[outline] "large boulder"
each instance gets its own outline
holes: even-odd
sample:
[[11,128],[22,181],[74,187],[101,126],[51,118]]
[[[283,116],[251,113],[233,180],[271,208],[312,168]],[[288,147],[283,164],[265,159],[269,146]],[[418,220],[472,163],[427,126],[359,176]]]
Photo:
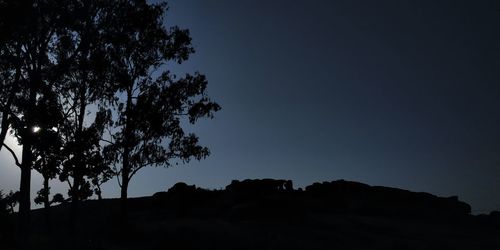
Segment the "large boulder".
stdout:
[[342,180],[329,182],[315,183],[306,188],[306,196],[317,201],[314,209],[330,211],[360,213],[374,215],[390,215],[420,217],[455,217],[469,215],[471,211],[470,205],[458,200],[458,197],[454,196],[448,198],[438,197],[429,193],[415,192],[396,188],[376,186],[371,186],[361,183]]

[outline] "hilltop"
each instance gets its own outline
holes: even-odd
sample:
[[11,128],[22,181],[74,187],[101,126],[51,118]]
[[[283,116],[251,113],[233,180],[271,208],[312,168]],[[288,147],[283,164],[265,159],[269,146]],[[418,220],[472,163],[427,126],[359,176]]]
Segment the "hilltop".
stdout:
[[431,194],[415,192],[394,188],[368,185],[344,180],[312,184],[304,189],[294,189],[291,181],[285,180],[264,179],[254,180],[234,181],[223,190],[208,190],[179,182],[167,191],[157,193],[150,197],[133,198],[128,201],[127,222],[121,220],[119,199],[90,200],[81,204],[78,226],[72,234],[68,230],[69,204],[62,204],[51,208],[51,232],[46,226],[45,213],[43,209],[33,211],[32,244],[38,249],[260,249],[500,249],[500,221],[497,212],[487,216],[473,216],[469,205],[454,197],[439,197]]

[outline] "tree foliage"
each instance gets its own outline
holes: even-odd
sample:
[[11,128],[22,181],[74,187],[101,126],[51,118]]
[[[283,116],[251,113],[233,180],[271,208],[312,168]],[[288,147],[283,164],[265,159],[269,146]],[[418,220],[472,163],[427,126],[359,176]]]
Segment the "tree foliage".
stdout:
[[20,206],[19,210],[22,223],[21,227],[27,232],[29,219],[31,170],[36,159],[34,152],[36,140],[33,130],[41,118],[55,114],[50,108],[55,106],[45,106],[52,98],[61,73],[68,73],[57,70],[62,62],[54,59],[52,54],[61,43],[60,34],[67,30],[71,20],[72,8],[64,1],[33,1],[22,0],[18,1],[0,1],[0,62],[4,72],[3,85],[8,91],[6,105],[2,111],[8,112],[7,125],[2,123],[2,130],[11,129],[23,148],[21,162],[16,157],[16,162],[21,168],[21,181],[19,197]]
[[116,39],[125,41],[111,51],[117,79],[117,101],[115,106],[116,120],[110,123],[111,138],[112,142],[104,148],[107,160],[113,164],[121,182],[121,198],[126,199],[129,181],[142,167],[153,166],[170,166],[171,160],[177,158],[185,162],[193,158],[201,159],[209,155],[209,149],[199,145],[197,135],[185,133],[181,125],[184,116],[192,123],[203,117],[212,117],[213,113],[220,109],[219,105],[209,99],[206,93],[207,82],[205,76],[198,73],[179,78],[166,69],[167,62],[183,63],[194,51],[188,29],[184,30],[174,26],[170,28],[165,27],[163,17],[167,8],[166,4],[151,5],[144,1],[120,1],[115,21],[125,24],[115,31]]
[[[21,184],[18,196],[23,227],[27,228],[30,205],[31,169],[43,174],[44,186],[38,193],[36,201],[48,207],[53,203],[63,201],[63,195],[57,194],[50,200],[50,180],[57,178],[69,185],[68,195],[74,204],[95,194],[101,199],[101,185],[116,175],[120,179],[122,193],[120,197],[127,198],[129,180],[142,168],[150,166],[169,166],[175,162],[188,162],[192,159],[201,160],[209,155],[208,148],[200,145],[196,134],[184,132],[183,126],[187,123],[195,124],[200,118],[211,118],[221,107],[207,96],[207,78],[198,72],[179,77],[167,70],[168,64],[185,62],[194,51],[189,31],[175,26],[167,27],[163,18],[168,8],[166,3],[152,4],[145,0],[24,0],[14,1],[0,0],[0,133],[0,149],[5,148],[11,153],[21,170]],[[9,130],[22,147],[21,157],[3,142],[7,135]]]

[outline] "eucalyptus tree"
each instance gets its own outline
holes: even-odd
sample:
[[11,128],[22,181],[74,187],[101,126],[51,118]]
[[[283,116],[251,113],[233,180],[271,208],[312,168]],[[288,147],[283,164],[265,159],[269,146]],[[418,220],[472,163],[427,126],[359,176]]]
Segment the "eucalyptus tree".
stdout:
[[[10,128],[22,147],[22,155],[19,159],[12,149],[8,148],[12,154],[17,165],[21,167],[21,176],[19,198],[19,210],[22,232],[27,232],[29,219],[31,170],[35,165],[43,172],[55,166],[59,162],[65,166],[73,166],[70,170],[63,168],[60,173],[72,173],[74,183],[70,193],[79,195],[82,182],[80,171],[85,154],[78,143],[87,140],[86,136],[95,135],[96,126],[83,126],[87,106],[99,96],[102,92],[90,90],[92,86],[97,86],[96,79],[102,79],[103,54],[96,34],[101,34],[103,30],[96,30],[97,24],[109,16],[100,14],[105,6],[111,6],[112,0],[69,0],[65,1],[53,0],[28,0],[10,1],[0,0],[0,61],[2,92],[0,99],[2,115],[2,129],[0,136],[4,136]],[[61,139],[60,154],[67,153],[68,157],[56,161],[38,158],[55,152],[52,145],[43,145],[42,135]],[[53,177],[53,172],[45,176]],[[50,134],[51,129],[57,130]]]
[[56,178],[60,171],[60,167],[62,156],[60,155],[62,144],[57,128],[62,119],[62,111],[57,99],[56,93],[49,94],[47,94],[40,98],[39,103],[36,108],[35,117],[37,126],[33,130],[33,168],[41,174],[43,178],[43,187],[38,191],[34,201],[38,204],[43,204],[46,220],[46,225],[49,232],[51,231],[51,218],[50,207],[53,203],[60,202],[62,195],[57,193],[54,198],[50,199],[50,180]]
[[114,21],[121,23],[118,29],[109,33],[122,42],[110,52],[117,81],[117,101],[114,107],[115,120],[108,129],[111,135],[105,150],[105,155],[108,162],[113,165],[119,180],[123,205],[127,199],[130,180],[142,168],[150,166],[170,166],[175,160],[187,162],[194,158],[199,160],[209,155],[209,149],[200,145],[195,134],[185,132],[182,126],[183,120],[193,124],[201,117],[210,117],[221,108],[207,96],[207,81],[204,75],[197,73],[178,78],[166,69],[169,63],[182,63],[194,52],[188,30],[175,27],[166,28],[164,21],[164,16],[167,9],[166,3],[150,4],[144,0],[122,0],[115,3],[116,13]]
[[0,90],[0,115],[1,119],[0,126],[0,149],[3,148],[5,139],[10,126],[10,122],[12,113],[12,105],[17,91],[15,91],[20,83],[21,77],[21,60],[13,55],[12,50],[20,50],[19,46],[15,47],[12,46],[12,42],[16,37],[14,30],[18,27],[17,19],[12,15],[7,15],[12,10],[16,9],[15,4],[4,1],[0,1]]
[[109,68],[110,62],[107,54],[107,49],[112,46],[112,41],[108,39],[107,32],[114,9],[114,1],[95,1],[82,1],[77,7],[78,22],[70,31],[63,36],[64,46],[60,47],[56,54],[64,58],[68,50],[74,51],[72,64],[67,67],[69,74],[64,75],[61,87],[58,91],[63,110],[63,119],[60,125],[59,129],[64,145],[61,153],[64,157],[62,164],[62,170],[58,178],[70,185],[69,195],[74,204],[89,197],[92,193],[90,181],[97,175],[96,171],[105,171],[100,143],[104,130],[104,126],[110,118],[110,112],[106,109],[107,105],[113,101],[112,75]]
[[0,67],[7,70],[9,76],[4,78],[3,86],[8,86],[7,99],[3,108],[2,125],[3,136],[8,129],[12,129],[22,147],[22,155],[20,161],[16,156],[13,150],[9,150],[13,155],[17,165],[21,167],[21,174],[19,198],[19,211],[22,231],[27,232],[29,219],[31,170],[34,159],[33,148],[35,140],[33,130],[36,126],[36,111],[41,99],[52,92],[57,82],[56,68],[61,62],[54,60],[51,55],[59,43],[59,35],[66,27],[72,18],[70,6],[66,1],[47,0],[43,1],[19,0],[21,1],[0,1],[0,35],[1,39],[0,46]]
[[36,110],[35,115],[36,126],[32,132],[34,133],[33,138],[33,168],[43,176],[43,188],[37,193],[38,195],[35,199],[35,203],[44,205],[45,209],[48,210],[52,202],[50,200],[50,188],[49,181],[57,177],[60,172],[60,167],[62,159],[61,150],[63,145],[58,129],[63,117],[61,106],[58,101],[56,94],[52,92],[51,95],[47,94],[40,98],[39,103],[35,109]]

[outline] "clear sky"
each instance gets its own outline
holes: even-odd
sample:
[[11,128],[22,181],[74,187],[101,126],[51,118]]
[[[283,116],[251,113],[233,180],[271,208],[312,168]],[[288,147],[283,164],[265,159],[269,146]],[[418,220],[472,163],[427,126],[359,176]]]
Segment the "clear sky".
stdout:
[[[500,49],[500,4],[496,1],[297,1],[209,0],[175,0],[170,2],[167,23],[190,29],[197,52],[187,63],[173,68],[173,72],[193,72],[197,70],[207,75],[209,82],[209,93],[223,108],[213,120],[205,120],[189,130],[197,131],[202,143],[211,148],[212,155],[206,160],[168,169],[157,168],[145,169],[133,178],[129,191],[130,196],[142,196],[166,189],[179,181],[209,188],[222,188],[233,179],[260,178],[275,178],[292,179],[298,188],[319,181],[344,179],[431,193],[442,196],[458,195],[461,199],[471,204],[475,213],[500,209]],[[0,154],[0,190],[18,189],[19,173],[4,150]],[[104,197],[118,197],[118,187],[113,179],[104,188]],[[40,188],[40,178],[34,177],[33,194]],[[64,185],[59,184],[53,189],[66,193]]]

